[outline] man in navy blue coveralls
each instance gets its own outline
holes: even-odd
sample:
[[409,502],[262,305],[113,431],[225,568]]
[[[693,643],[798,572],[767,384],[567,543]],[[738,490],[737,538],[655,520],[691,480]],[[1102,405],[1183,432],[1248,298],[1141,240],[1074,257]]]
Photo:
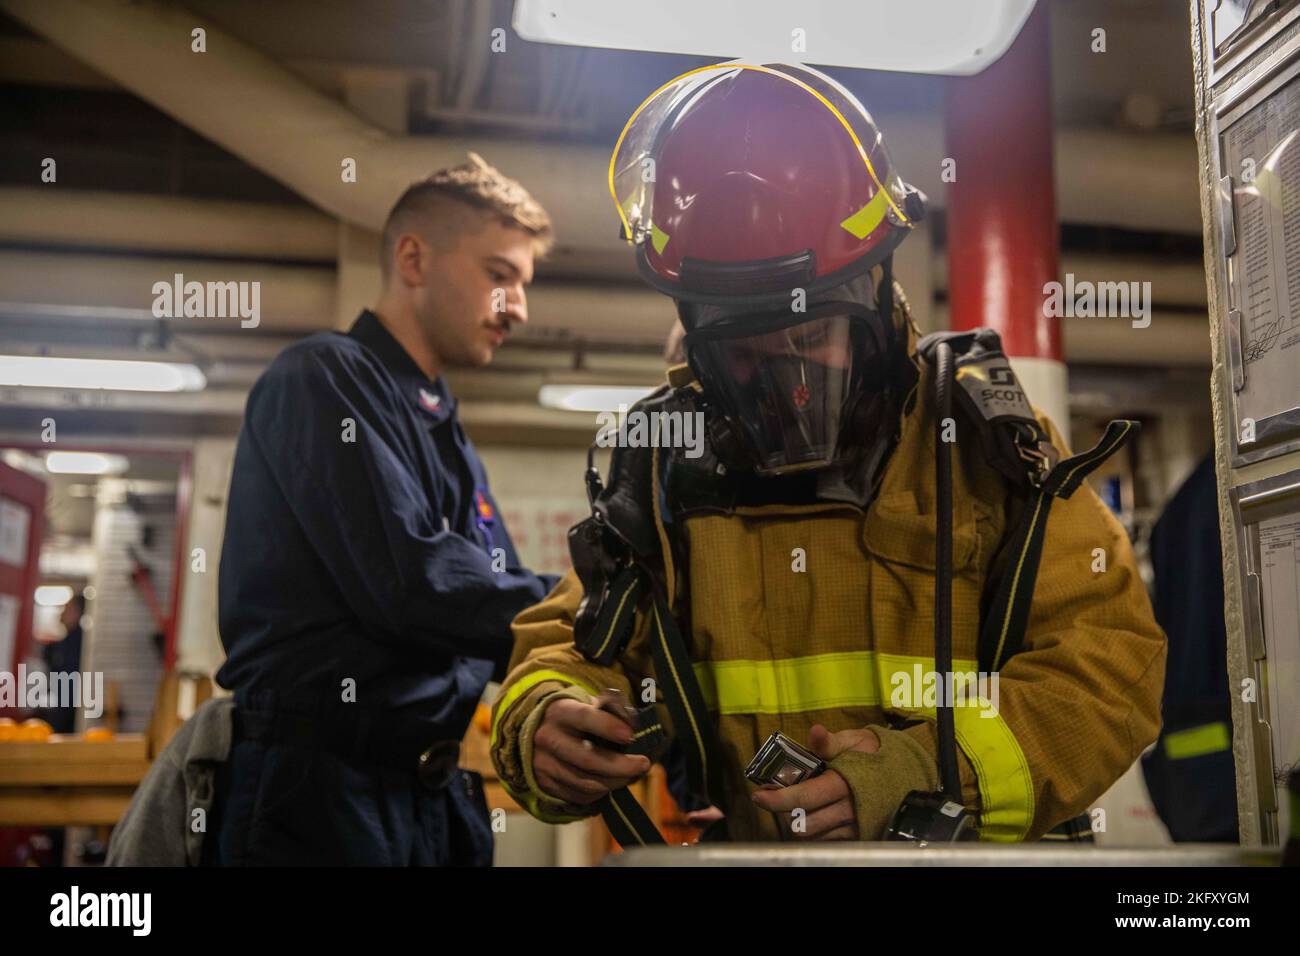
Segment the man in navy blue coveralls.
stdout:
[[543,598],[556,580],[522,569],[473,446],[463,431],[442,368],[486,366],[514,323],[527,321],[524,287],[552,235],[546,213],[522,188],[471,154],[471,161],[411,186],[391,211],[383,236],[384,290],[376,309],[364,311],[347,334],[321,332],[282,352],[250,393],[235,458],[220,572],[220,631],[228,656],[216,679],[236,695],[235,737],[230,759],[220,770],[204,859],[213,864],[488,865],[492,857],[492,836],[479,778],[457,768],[458,746],[488,680],[501,678],[512,648],[510,621]]

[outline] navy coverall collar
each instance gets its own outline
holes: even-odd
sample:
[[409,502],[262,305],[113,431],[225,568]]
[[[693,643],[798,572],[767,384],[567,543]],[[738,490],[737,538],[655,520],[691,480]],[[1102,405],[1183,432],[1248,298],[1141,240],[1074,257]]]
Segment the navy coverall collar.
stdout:
[[365,308],[347,334],[374,352],[399,385],[401,392],[414,407],[422,412],[436,424],[442,424],[455,412],[457,404],[441,375],[432,381],[428,378],[402,346],[384,326],[374,313]]

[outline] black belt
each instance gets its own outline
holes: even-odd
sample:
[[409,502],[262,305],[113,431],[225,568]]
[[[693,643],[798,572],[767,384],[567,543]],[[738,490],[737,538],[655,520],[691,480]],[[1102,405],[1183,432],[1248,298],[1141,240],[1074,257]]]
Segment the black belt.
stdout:
[[429,726],[407,720],[396,720],[359,709],[342,717],[316,716],[287,711],[256,710],[235,706],[233,729],[235,738],[327,751],[348,761],[374,764],[414,774],[427,789],[435,791],[445,788],[455,776],[459,762],[459,740],[436,739]]

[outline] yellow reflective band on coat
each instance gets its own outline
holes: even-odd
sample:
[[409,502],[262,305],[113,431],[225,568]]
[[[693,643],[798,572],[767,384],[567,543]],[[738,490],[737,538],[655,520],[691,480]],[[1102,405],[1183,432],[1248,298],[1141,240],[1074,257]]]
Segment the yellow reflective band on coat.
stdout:
[[[886,710],[910,709],[894,705],[890,700],[896,674],[905,674],[910,681],[919,671],[922,676],[934,672],[933,657],[878,654],[872,650],[830,653],[775,660],[713,660],[695,663],[694,668],[705,700],[710,709],[721,714],[791,714],[830,708],[860,706],[884,706]],[[954,660],[954,671],[973,673],[978,666],[974,660]]]
[[840,225],[858,239],[863,239],[879,226],[887,211],[889,204],[887,192],[883,188],[878,190],[869,202],[851,216],[841,222]]
[[[934,673],[934,658],[858,651],[775,660],[731,660],[698,662],[694,666],[708,708],[720,714],[789,714],[841,707],[881,706],[887,711],[936,720],[936,707],[924,705],[924,687],[914,687],[911,699],[900,699],[899,692],[906,684],[899,675],[914,683],[919,673],[923,685],[927,676]],[[985,706],[954,707],[954,722],[959,745],[976,771],[981,794],[980,839],[995,841],[1022,841],[1032,822],[1035,803],[1030,772],[1024,753],[1006,721]],[[974,660],[953,660],[954,673],[975,673],[979,666]]]
[[990,718],[977,709],[957,707],[954,711],[956,736],[962,751],[970,761],[976,773],[981,797],[979,835],[982,840],[998,842],[1018,842],[1024,840],[1034,818],[1035,800],[1030,770],[1025,755],[1010,728],[1000,714]]
[[570,686],[578,686],[593,696],[598,696],[597,691],[586,682],[566,673],[549,669],[539,669],[525,675],[510,685],[495,706],[494,710],[490,736],[490,746],[496,747],[499,721],[516,701],[539,684],[549,681],[555,681]]
[[876,655],[871,650],[825,654],[779,660],[731,660],[699,662],[693,666],[708,708],[722,714],[772,714],[795,713],[842,706],[880,706],[881,699],[876,670]]
[[517,792],[502,778],[498,782],[510,797],[537,819],[547,824],[565,824],[582,820],[586,817],[549,812],[541,806],[539,796],[531,792]]
[[[979,835],[982,840],[1001,842],[1016,842],[1024,839],[1033,821],[1035,801],[1028,761],[1010,728],[1000,714],[990,708],[979,706],[959,706],[953,708],[955,732],[959,746],[975,770],[981,797]],[[880,654],[878,665],[883,683],[892,683],[892,675],[913,670],[919,660],[926,667],[933,669],[933,660],[901,655]],[[891,700],[891,710],[921,717],[934,722],[937,718],[936,707],[899,707]],[[977,672],[977,662],[954,659],[954,672]]]
[[[559,671],[548,669],[540,669],[527,674],[509,686],[495,706],[490,736],[490,747],[496,747],[499,721],[516,701],[538,685],[548,681],[560,682],[568,686],[578,686],[594,696],[597,692],[586,682]],[[509,796],[536,818],[546,823],[559,824],[575,822],[585,817],[549,812],[541,806],[539,794],[517,791],[502,777],[497,780]]]
[[1192,758],[1231,749],[1231,739],[1228,725],[1223,721],[1185,729],[1167,734],[1164,740],[1164,748],[1167,758],[1175,760]]

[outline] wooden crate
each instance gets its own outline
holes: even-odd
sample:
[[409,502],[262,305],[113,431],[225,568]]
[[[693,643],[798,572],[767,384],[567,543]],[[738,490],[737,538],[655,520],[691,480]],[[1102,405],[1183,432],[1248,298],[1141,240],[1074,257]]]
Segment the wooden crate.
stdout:
[[0,742],[0,826],[51,826],[115,824],[122,815],[134,791],[150,767],[147,737],[132,733],[101,742],[88,742],[78,735],[56,735],[42,742]]

